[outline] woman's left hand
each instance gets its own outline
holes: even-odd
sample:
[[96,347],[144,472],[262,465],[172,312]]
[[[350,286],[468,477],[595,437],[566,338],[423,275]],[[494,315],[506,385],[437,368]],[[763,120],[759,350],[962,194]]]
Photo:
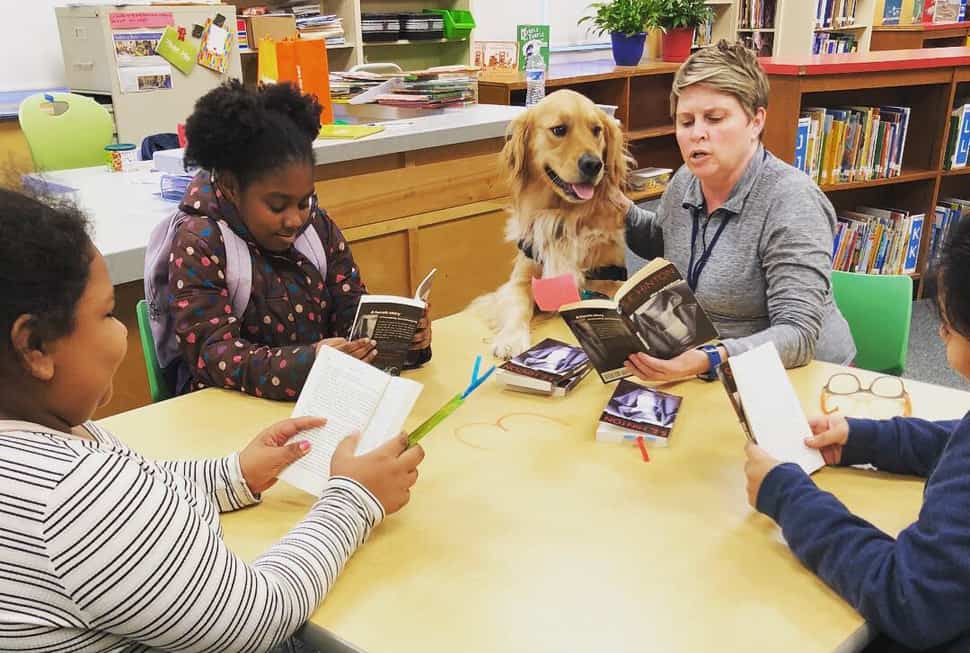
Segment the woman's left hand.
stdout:
[[692,349],[670,360],[659,359],[643,353],[634,353],[624,362],[625,367],[641,379],[649,381],[671,381],[694,376],[708,371],[710,364],[707,356],[703,351]]
[[432,332],[431,323],[428,314],[430,310],[430,304],[428,304],[423,315],[418,324],[417,330],[414,336],[411,344],[409,350],[422,350],[427,348],[431,345],[432,337]]
[[759,446],[749,441],[744,449],[747,457],[744,470],[747,478],[747,492],[749,504],[756,509],[759,491],[764,479],[771,470],[781,463],[769,455]]
[[278,476],[284,469],[310,452],[310,442],[305,440],[289,441],[300,432],[325,425],[326,420],[318,417],[301,417],[287,419],[271,425],[256,436],[239,454],[239,465],[244,479],[254,495],[260,494],[275,484]]

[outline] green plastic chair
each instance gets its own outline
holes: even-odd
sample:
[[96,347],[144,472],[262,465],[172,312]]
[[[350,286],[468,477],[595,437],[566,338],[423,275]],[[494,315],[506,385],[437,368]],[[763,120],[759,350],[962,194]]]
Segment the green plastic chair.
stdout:
[[19,107],[19,121],[21,129],[27,141],[37,170],[44,171],[96,166],[106,163],[104,147],[112,142],[114,128],[113,119],[106,109],[90,98],[70,93],[34,94],[25,99]]
[[872,275],[833,271],[832,276],[833,295],[836,303],[849,325],[857,350],[855,365],[861,368],[893,375],[900,375],[905,371],[912,312],[912,278],[905,275]]
[[141,344],[146,367],[152,401],[157,402],[170,398],[171,394],[168,385],[158,361],[151,327],[147,300],[140,300],[136,306],[136,314]]

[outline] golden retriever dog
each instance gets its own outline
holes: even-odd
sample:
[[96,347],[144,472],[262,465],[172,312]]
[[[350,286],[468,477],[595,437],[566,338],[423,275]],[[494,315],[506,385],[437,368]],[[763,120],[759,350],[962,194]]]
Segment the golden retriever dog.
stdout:
[[509,175],[511,206],[505,236],[520,247],[511,276],[497,291],[476,300],[473,306],[486,315],[495,333],[491,349],[497,357],[508,359],[530,347],[530,324],[534,311],[532,279],[570,274],[575,278],[578,288],[610,296],[625,278],[624,211],[616,200],[627,178],[630,160],[619,124],[584,96],[568,89],[554,92],[512,122],[499,160]]

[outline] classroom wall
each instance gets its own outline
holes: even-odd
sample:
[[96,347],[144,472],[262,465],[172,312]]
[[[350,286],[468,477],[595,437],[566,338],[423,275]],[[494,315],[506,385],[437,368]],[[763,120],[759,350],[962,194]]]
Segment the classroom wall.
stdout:
[[[65,83],[62,58],[54,8],[58,4],[63,4],[65,0],[0,0],[0,14],[5,17],[0,23],[0,38],[6,58],[0,77],[0,91],[13,91],[63,87]],[[16,65],[12,65],[11,57],[16,59]]]

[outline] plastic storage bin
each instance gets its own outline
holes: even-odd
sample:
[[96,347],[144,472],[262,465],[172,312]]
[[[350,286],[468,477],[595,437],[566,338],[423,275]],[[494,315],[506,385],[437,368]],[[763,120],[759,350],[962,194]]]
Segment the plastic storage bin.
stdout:
[[470,35],[471,31],[476,27],[475,21],[470,11],[464,10],[450,10],[426,9],[425,12],[438,14],[442,16],[444,25],[444,37],[448,39],[467,39]]
[[362,39],[366,42],[379,42],[396,41],[402,38],[401,31],[401,23],[399,14],[375,13],[362,13],[361,18]]
[[400,13],[401,38],[411,40],[432,40],[444,38],[444,20],[440,15],[431,13],[417,12]]

